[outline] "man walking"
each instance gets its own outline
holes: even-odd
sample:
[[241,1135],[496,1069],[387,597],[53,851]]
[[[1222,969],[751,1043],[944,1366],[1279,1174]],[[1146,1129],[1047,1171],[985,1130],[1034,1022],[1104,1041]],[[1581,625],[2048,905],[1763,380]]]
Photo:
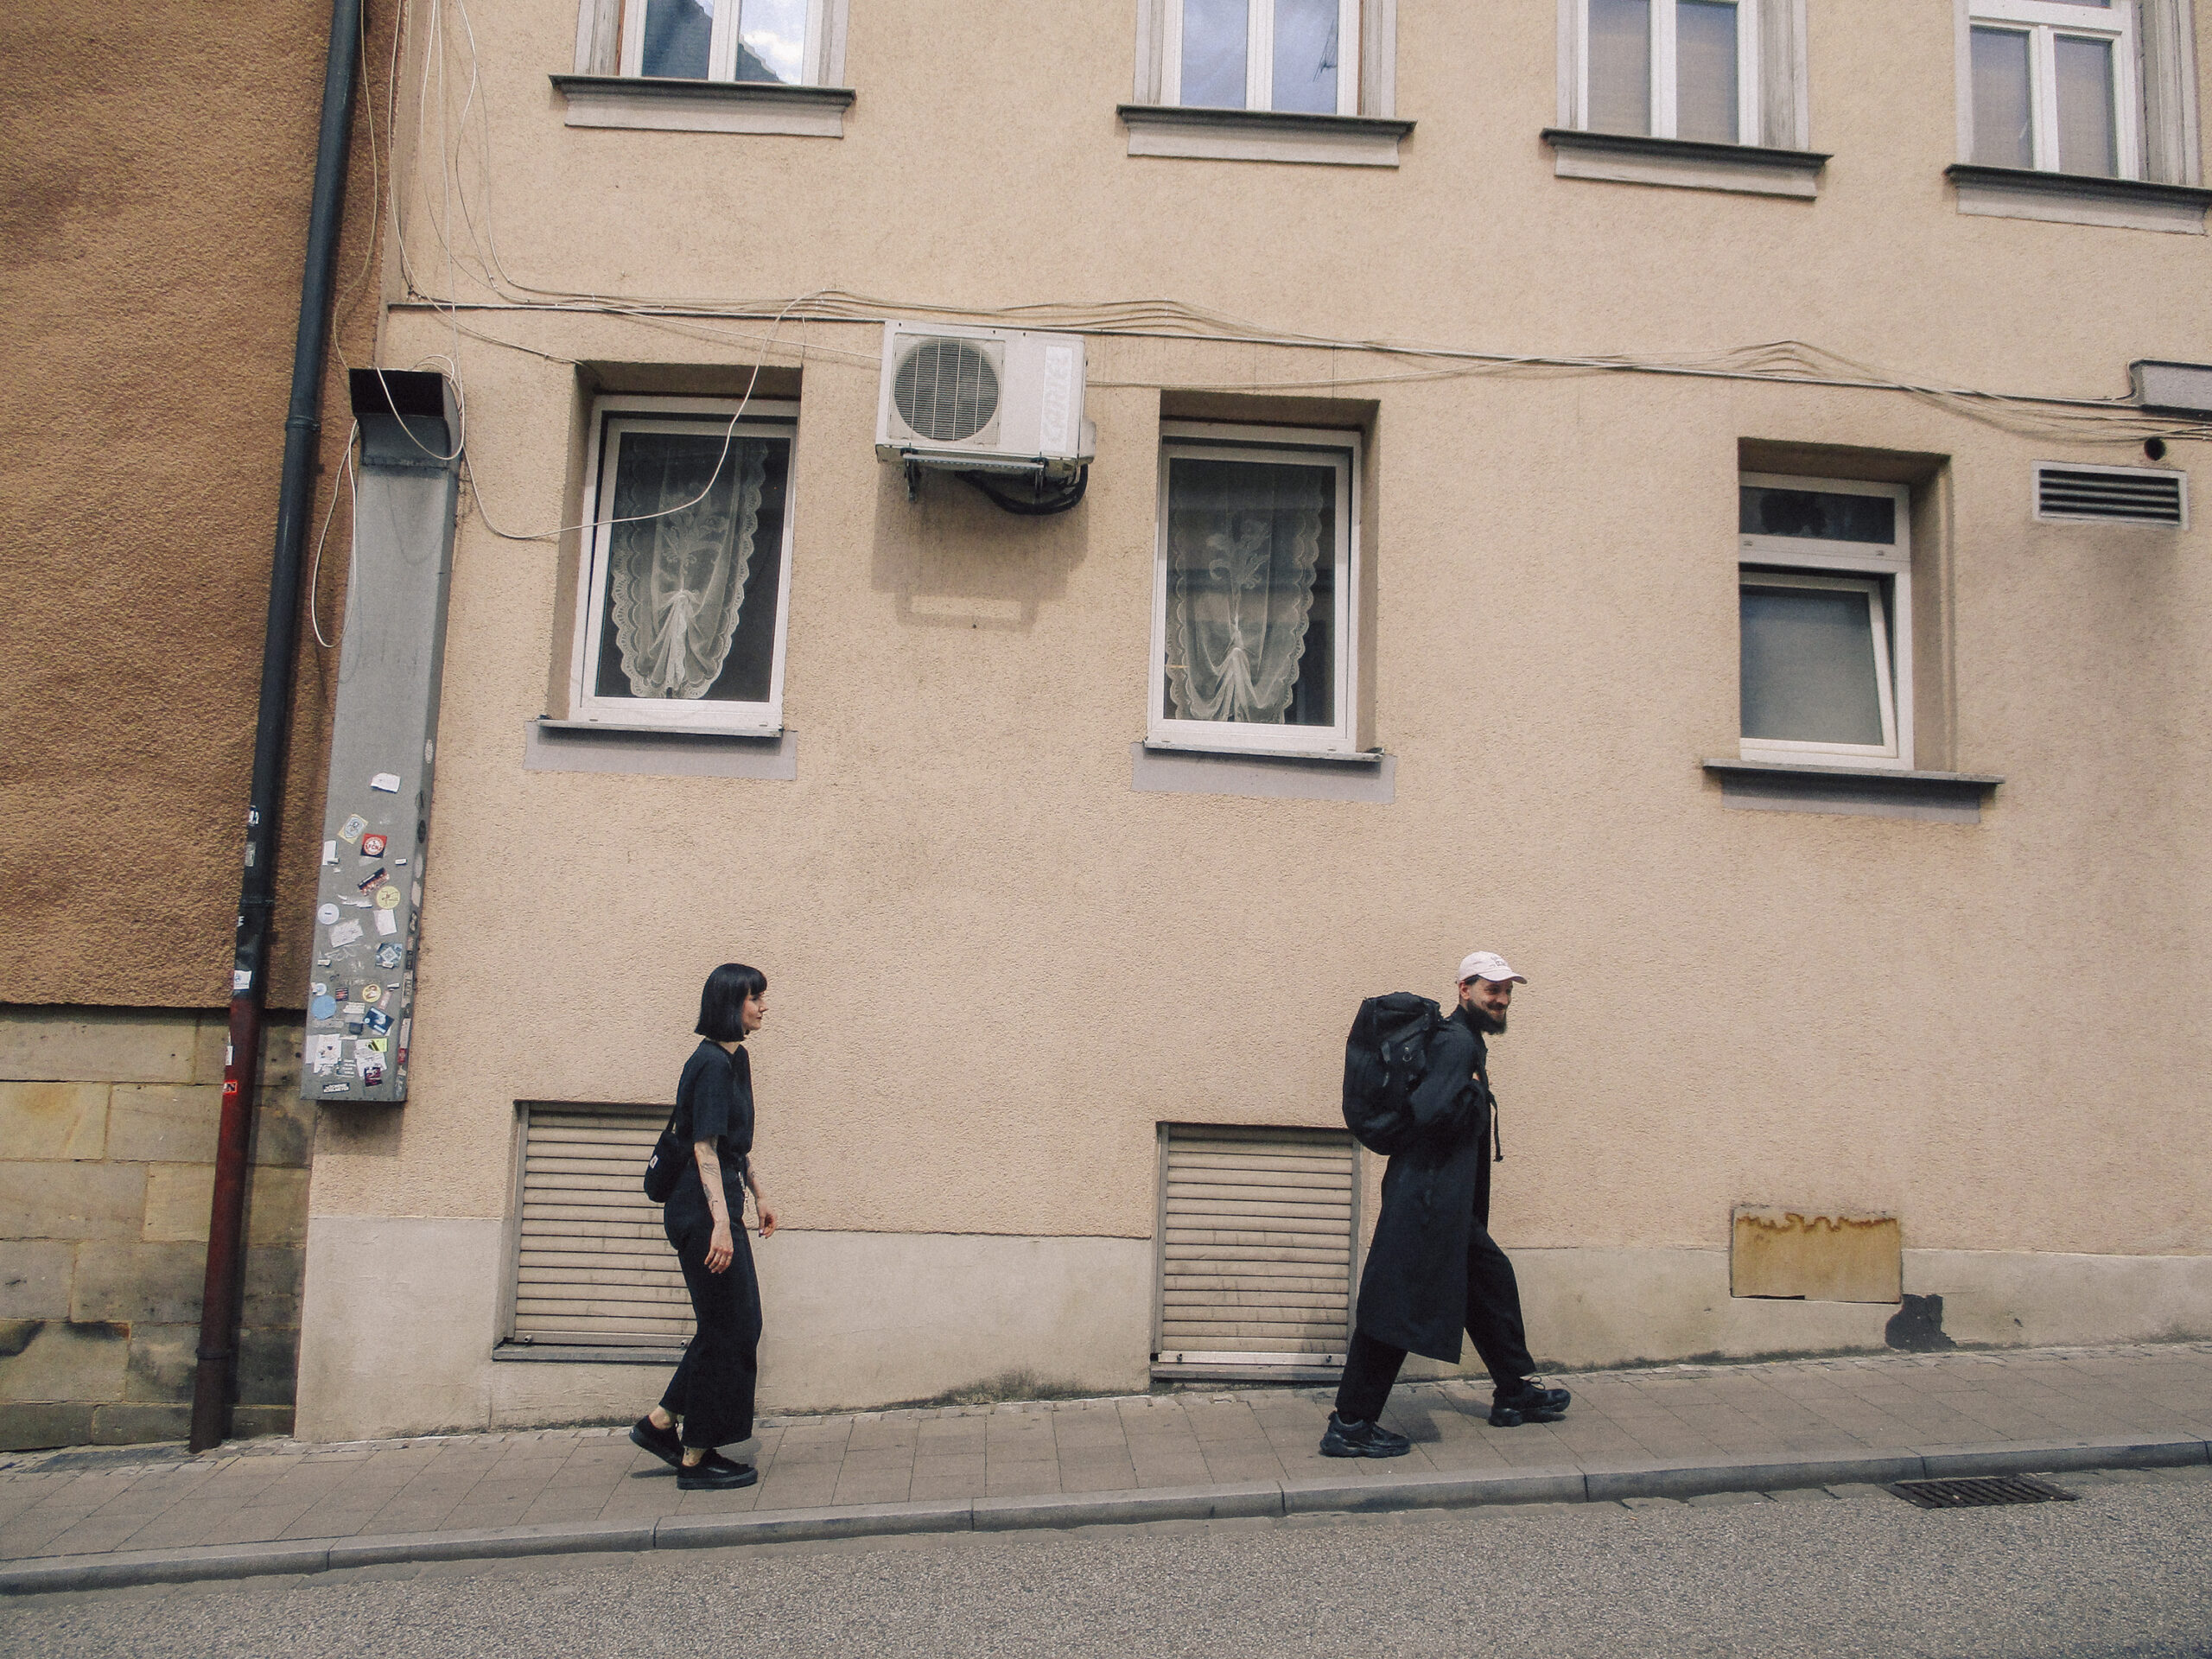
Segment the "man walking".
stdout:
[[1491,1374],[1495,1390],[1489,1422],[1497,1427],[1558,1420],[1570,1403],[1567,1390],[1542,1388],[1534,1378],[1513,1266],[1487,1232],[1495,1117],[1487,1077],[1487,1037],[1505,1033],[1514,985],[1527,982],[1496,953],[1478,950],[1459,964],[1458,1009],[1434,1032],[1425,1072],[1408,1103],[1420,1134],[1412,1146],[1391,1158],[1383,1180],[1381,1213],[1361,1280],[1356,1323],[1336,1404],[1319,1450],[1325,1456],[1382,1458],[1405,1454],[1411,1443],[1377,1421],[1408,1352],[1458,1363],[1463,1328]]

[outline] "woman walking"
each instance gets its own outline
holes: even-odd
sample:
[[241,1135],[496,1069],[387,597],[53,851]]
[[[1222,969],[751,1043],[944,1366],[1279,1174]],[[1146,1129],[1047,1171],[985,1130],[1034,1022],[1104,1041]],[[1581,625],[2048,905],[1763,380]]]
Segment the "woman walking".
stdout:
[[758,1208],[761,1238],[772,1236],[778,1225],[750,1164],[754,1110],[745,1037],[760,1028],[765,1012],[766,976],[744,963],[725,963],[712,970],[702,990],[697,1032],[702,1039],[685,1064],[677,1089],[673,1133],[692,1154],[664,1209],[664,1229],[679,1260],[696,1319],[696,1330],[660,1402],[630,1430],[632,1441],[675,1466],[682,1491],[734,1489],[754,1484],[758,1471],[722,1456],[717,1448],[752,1438],[761,1313],[757,1279],[742,1224],[742,1192],[750,1186]]

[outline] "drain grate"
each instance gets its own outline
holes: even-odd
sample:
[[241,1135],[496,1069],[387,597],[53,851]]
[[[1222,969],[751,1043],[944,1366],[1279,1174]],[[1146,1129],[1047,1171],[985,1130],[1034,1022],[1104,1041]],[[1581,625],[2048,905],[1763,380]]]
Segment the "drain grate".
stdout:
[[2031,1477],[1986,1477],[1949,1479],[1928,1479],[1898,1482],[1887,1487],[1892,1493],[1923,1509],[1954,1509],[2074,1500],[2079,1496]]

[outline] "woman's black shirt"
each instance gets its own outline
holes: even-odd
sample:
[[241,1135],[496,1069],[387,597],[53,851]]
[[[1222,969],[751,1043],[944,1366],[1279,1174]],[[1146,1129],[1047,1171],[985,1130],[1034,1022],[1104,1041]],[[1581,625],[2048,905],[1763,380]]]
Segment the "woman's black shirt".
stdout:
[[[678,1084],[674,1128],[677,1139],[688,1151],[697,1141],[715,1142],[722,1167],[726,1195],[731,1196],[733,1219],[753,1136],[754,1110],[750,1082],[749,1057],[742,1045],[728,1053],[713,1041],[702,1039],[686,1063]],[[705,1205],[696,1159],[688,1158],[670,1202],[671,1206]]]

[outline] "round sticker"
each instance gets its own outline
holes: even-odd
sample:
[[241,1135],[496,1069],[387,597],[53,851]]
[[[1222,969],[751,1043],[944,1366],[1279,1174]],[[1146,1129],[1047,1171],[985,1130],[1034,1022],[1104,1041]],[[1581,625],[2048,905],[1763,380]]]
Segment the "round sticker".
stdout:
[[365,1004],[373,1004],[380,1001],[384,995],[384,988],[379,984],[372,982],[363,987],[360,993],[361,999]]
[[326,925],[336,923],[339,919],[340,912],[338,906],[334,903],[326,902],[320,906],[316,913],[318,921]]
[[310,1016],[318,1020],[329,1019],[335,1014],[337,1007],[336,1000],[327,995],[315,996],[309,1005]]
[[401,893],[396,885],[387,884],[378,888],[375,895],[375,901],[379,909],[394,910],[401,902]]

